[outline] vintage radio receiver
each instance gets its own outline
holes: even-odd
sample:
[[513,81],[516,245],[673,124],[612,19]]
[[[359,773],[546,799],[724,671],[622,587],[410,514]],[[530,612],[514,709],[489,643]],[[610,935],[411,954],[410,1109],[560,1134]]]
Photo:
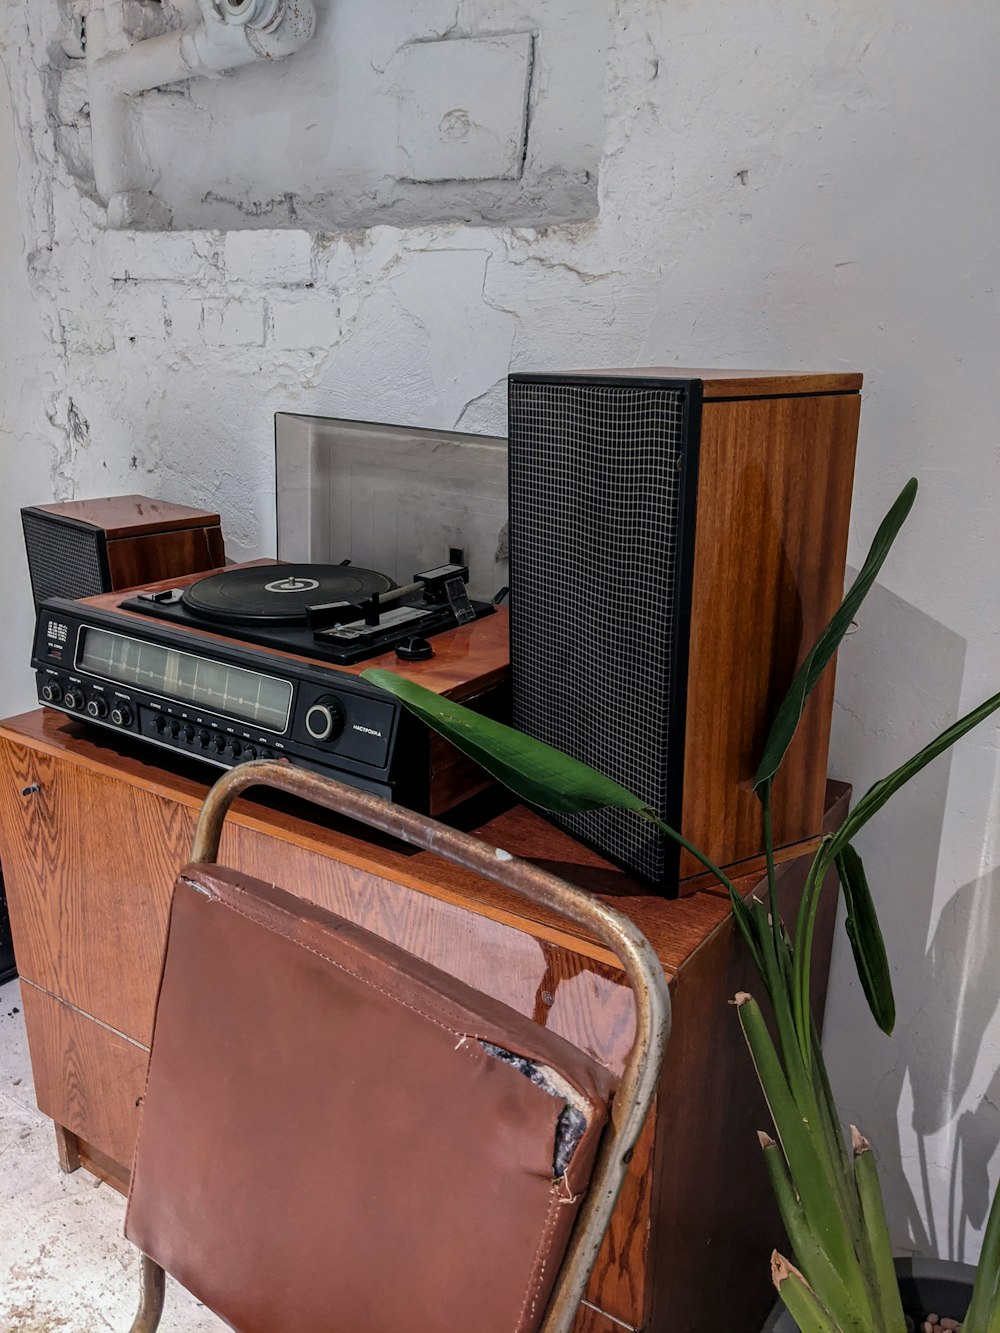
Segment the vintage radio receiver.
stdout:
[[214,575],[77,600],[50,597],[39,607],[32,663],[42,704],[132,738],[224,768],[255,758],[281,758],[436,815],[488,786],[483,772],[419,724],[392,697],[359,678],[364,666],[380,665],[417,679],[426,687],[498,716],[505,709],[508,656],[507,613],[466,597],[462,569],[448,566],[426,572],[402,589],[383,575],[350,567],[295,566],[266,562],[229,568]]

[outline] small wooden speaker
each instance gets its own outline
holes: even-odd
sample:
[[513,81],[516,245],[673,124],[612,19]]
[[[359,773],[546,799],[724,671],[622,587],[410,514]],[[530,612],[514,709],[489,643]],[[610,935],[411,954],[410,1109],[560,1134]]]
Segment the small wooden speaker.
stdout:
[[21,512],[31,583],[36,605],[49,596],[78,598],[217,568],[226,562],[219,514],[137,495],[128,495],[23,508]]
[[[520,729],[590,764],[638,794],[658,816],[723,865],[750,870],[763,849],[761,814],[751,783],[770,720],[798,664],[842,596],[860,400],[861,375],[651,370],[511,375],[509,416],[511,659],[514,722]],[[807,708],[775,793],[776,843],[790,850],[821,832],[833,691],[832,670],[822,679]],[[600,809],[559,821],[575,834],[664,893],[684,892],[703,867],[635,813]]]

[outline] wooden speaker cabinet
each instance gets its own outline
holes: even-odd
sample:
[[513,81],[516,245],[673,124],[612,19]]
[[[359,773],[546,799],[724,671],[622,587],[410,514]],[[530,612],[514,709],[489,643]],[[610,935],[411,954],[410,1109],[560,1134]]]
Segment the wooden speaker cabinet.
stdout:
[[78,598],[221,567],[226,561],[219,514],[138,495],[127,495],[28,507],[21,511],[31,582],[36,605],[49,596]]
[[[751,782],[770,720],[797,666],[842,596],[860,402],[861,375],[695,371],[670,368],[510,376],[510,471],[511,665],[514,725],[596,767],[642,797],[656,814],[722,865],[749,869],[763,851],[761,813]],[[811,698],[775,792],[776,844],[787,852],[818,834],[821,829],[834,681],[831,669]],[[564,827],[665,894],[688,891],[701,877],[701,864],[631,811],[600,810],[562,819]]]

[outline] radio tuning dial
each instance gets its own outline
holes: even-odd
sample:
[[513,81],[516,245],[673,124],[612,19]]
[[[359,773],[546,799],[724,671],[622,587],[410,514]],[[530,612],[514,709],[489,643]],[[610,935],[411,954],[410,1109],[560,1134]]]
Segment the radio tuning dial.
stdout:
[[319,741],[326,741],[338,736],[343,729],[345,719],[343,708],[334,696],[325,696],[314,703],[307,711],[305,717],[306,730],[313,739]]
[[71,689],[64,695],[64,702],[67,708],[74,709],[79,709],[83,707],[84,703],[84,697],[81,691],[75,689]]
[[108,706],[106,700],[100,696],[96,696],[87,703],[86,710],[89,716],[100,720],[108,716]]

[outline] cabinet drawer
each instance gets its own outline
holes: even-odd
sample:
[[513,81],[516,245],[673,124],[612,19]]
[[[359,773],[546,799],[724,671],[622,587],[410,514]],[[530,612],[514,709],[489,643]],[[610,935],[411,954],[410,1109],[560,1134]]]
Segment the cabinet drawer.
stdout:
[[21,993],[29,1043],[37,1104],[41,1111],[113,1161],[127,1168],[131,1165],[139,1119],[139,1104],[144,1091],[148,1051],[30,984],[22,982]]

